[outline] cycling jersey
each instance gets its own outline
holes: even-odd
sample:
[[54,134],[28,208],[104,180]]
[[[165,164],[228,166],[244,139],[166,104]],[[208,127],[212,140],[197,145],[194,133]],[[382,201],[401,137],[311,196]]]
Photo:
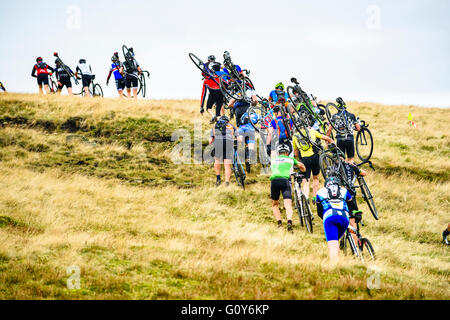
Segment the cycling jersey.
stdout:
[[48,75],[49,73],[48,69],[49,70],[54,71],[54,69],[45,63],[44,62],[40,62],[40,63],[35,64],[32,70],[31,76],[34,77],[36,77],[41,74],[45,74]]
[[[270,124],[271,127],[275,130],[277,130],[278,136],[280,140],[287,139],[289,135],[286,127],[285,126],[283,119],[284,119],[282,116],[278,116],[277,118],[272,120]],[[292,130],[293,124],[293,123],[291,119],[286,119],[284,120],[288,120],[289,124],[289,126]]]
[[263,121],[261,127],[262,129],[266,129],[270,127],[271,122],[275,117],[274,111],[271,108],[265,116],[264,115]]
[[269,100],[270,100],[276,103],[280,98],[284,98],[287,102],[288,100],[288,94],[285,92],[281,90],[272,90],[269,95]]
[[81,63],[76,67],[76,71],[81,73],[81,75],[85,75],[91,76],[92,74],[91,66],[90,65],[85,63]]
[[321,204],[323,208],[323,219],[324,221],[329,217],[336,214],[345,217],[348,221],[349,217],[349,210],[347,202],[352,200],[352,197],[350,193],[346,188],[335,185],[328,186],[332,189],[338,189],[333,191],[338,194],[334,199],[330,194],[328,188],[321,188],[317,193],[316,198],[316,202]]
[[343,162],[343,166],[344,170],[345,170],[347,183],[352,187],[353,187],[356,177],[357,176],[361,173],[361,171],[356,165],[348,163],[349,162]]
[[294,165],[298,165],[299,162],[294,158],[287,156],[283,155],[279,155],[271,160],[271,168],[272,174],[270,178],[270,180],[279,179],[289,179],[290,177],[291,172],[294,166]]
[[[310,157],[314,155],[313,145],[299,134],[295,134],[297,135],[294,135],[293,140],[294,150],[299,150],[301,158],[308,157]],[[309,137],[312,139],[319,139],[323,137],[320,133],[313,129],[309,129]],[[302,129],[302,130],[305,135],[305,129]]]
[[118,64],[114,63],[111,64],[111,66],[107,79],[108,82],[112,73],[113,75],[114,73],[115,80],[123,79],[123,77],[121,73],[120,72],[120,68],[123,67],[122,63],[119,62]]
[[213,104],[216,104],[216,115],[220,114],[220,110],[222,106],[223,102],[223,96],[220,90],[220,81],[219,77],[224,73],[220,71],[216,71],[214,77],[208,76],[204,74],[205,78],[202,89],[201,102],[201,108],[203,109],[207,91],[209,90],[209,96],[207,105],[207,109],[211,109]]
[[[54,69],[56,76],[57,80],[66,79],[70,77],[71,75],[66,70],[66,69],[61,66],[59,66]],[[69,68],[67,68],[69,72],[73,74],[73,71]]]

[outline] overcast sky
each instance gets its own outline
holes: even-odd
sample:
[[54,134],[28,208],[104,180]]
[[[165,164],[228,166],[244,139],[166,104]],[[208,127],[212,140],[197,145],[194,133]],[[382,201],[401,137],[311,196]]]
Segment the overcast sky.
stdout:
[[291,76],[296,76],[306,91],[312,93],[322,99],[332,99],[340,95],[347,100],[372,101],[394,104],[398,103],[450,107],[450,0],[406,0],[388,1],[384,0],[248,1],[238,0],[220,1],[125,1],[43,0],[39,2],[16,0],[0,2],[0,22],[1,38],[0,59],[0,79],[10,91],[37,92],[36,80],[30,76],[36,57],[41,55],[48,64],[54,65],[53,51],[57,51],[65,63],[73,68],[81,57],[91,64],[97,80],[104,88],[105,96],[117,96],[113,80],[107,88],[105,83],[113,51],[120,51],[123,44],[133,47],[138,61],[151,75],[148,90],[148,98],[199,98],[201,93],[201,75],[189,59],[187,53],[192,52],[205,59],[212,53],[222,61],[223,51],[228,49],[234,62],[251,71],[250,75],[259,94],[267,96],[279,80],[287,85]]

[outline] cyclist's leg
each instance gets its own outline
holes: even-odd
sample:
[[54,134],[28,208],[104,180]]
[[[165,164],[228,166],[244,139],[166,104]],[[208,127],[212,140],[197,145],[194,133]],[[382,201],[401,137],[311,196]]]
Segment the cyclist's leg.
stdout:
[[316,197],[317,193],[319,189],[319,180],[320,170],[319,155],[315,153],[312,159],[312,164],[311,168],[313,179],[312,177],[313,183],[313,187],[312,185],[313,191],[313,197]]
[[272,208],[273,214],[276,220],[279,222],[281,221],[281,214],[278,204],[279,206],[279,200],[281,191],[280,184],[280,179],[274,179],[272,180],[271,181],[271,190]]
[[324,229],[326,238],[328,245],[330,260],[333,262],[337,261],[339,254],[339,240],[345,232],[348,225],[348,220],[341,216],[337,215],[332,215],[334,216],[327,217],[324,222]]
[[126,84],[127,96],[129,98],[131,98],[131,94],[132,82],[131,76],[127,75],[126,76],[126,81],[125,79]]
[[302,163],[305,165],[306,170],[304,174],[306,179],[303,179],[302,182],[302,190],[306,197],[309,199],[310,182],[311,172],[312,167],[311,166],[311,157],[307,157],[302,159]]
[[72,90],[72,84],[70,78],[69,78],[67,83],[66,85],[67,91],[69,96],[72,96],[73,95]]
[[135,77],[134,76],[132,80],[133,94],[133,98],[136,99],[137,99],[138,85],[138,79]]
[[282,190],[284,206],[286,210],[286,214],[288,222],[290,221],[292,223],[293,210],[292,207],[292,192],[291,183],[289,179],[285,179],[284,185],[285,185],[283,190]]
[[230,139],[227,139],[224,144],[224,151],[223,149],[224,155],[224,159],[225,177],[225,181],[229,183],[230,182],[231,172],[231,166],[234,150],[234,141]]
[[352,164],[354,163],[354,159],[355,149],[354,139],[353,138],[350,140],[348,140],[347,145],[347,158],[348,162],[352,163]]

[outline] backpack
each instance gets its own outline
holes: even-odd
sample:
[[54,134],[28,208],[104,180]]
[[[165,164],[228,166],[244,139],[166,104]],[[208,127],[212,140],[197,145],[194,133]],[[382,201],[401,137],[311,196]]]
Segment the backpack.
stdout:
[[219,131],[224,138],[226,136],[227,122],[228,121],[220,120],[216,122],[215,127],[215,132]]

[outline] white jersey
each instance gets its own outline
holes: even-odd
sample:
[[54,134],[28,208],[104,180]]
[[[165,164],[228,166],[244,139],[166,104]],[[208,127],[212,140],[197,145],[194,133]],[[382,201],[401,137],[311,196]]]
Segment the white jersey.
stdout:
[[77,65],[76,71],[81,73],[81,75],[92,75],[91,65],[84,63],[81,64]]

